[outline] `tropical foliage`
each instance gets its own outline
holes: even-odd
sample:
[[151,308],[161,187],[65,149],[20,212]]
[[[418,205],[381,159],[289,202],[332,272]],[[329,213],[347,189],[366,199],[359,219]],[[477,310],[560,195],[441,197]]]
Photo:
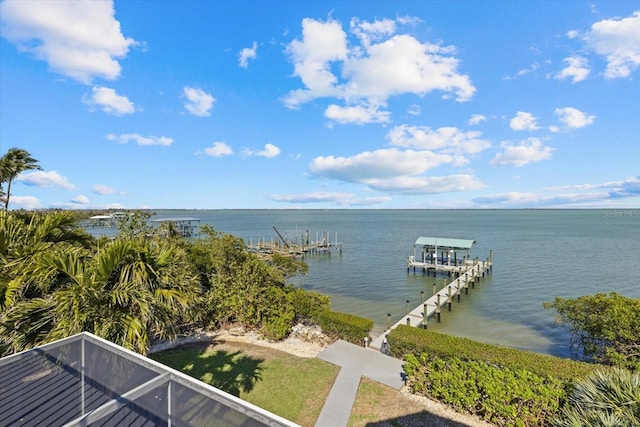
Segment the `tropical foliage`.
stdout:
[[[4,204],[4,210],[8,212],[8,208],[11,194],[11,188],[13,180],[21,173],[28,170],[40,169],[40,167],[37,160],[30,155],[26,150],[17,148],[11,148],[0,159],[0,199]],[[4,189],[5,182],[7,186],[6,192]]]
[[306,266],[298,261],[278,258],[264,261],[248,251],[242,240],[234,236],[219,233],[209,226],[204,227],[205,238],[190,241],[178,237],[166,230],[149,227],[144,213],[136,213],[123,220],[116,239],[95,239],[76,226],[79,216],[73,212],[22,213],[1,211],[0,219],[0,353],[15,352],[83,331],[87,331],[144,354],[154,338],[174,338],[181,329],[199,326],[212,327],[234,324],[261,330],[268,338],[279,339],[286,336],[294,320],[307,316],[309,308],[299,302],[313,300],[313,293],[309,293],[309,298],[299,297],[304,291],[287,284],[286,279],[292,275],[305,272]]
[[577,383],[569,398],[569,405],[565,406],[560,415],[552,424],[556,427],[579,427],[583,426],[604,427],[625,427],[640,426],[640,373],[634,373],[621,368],[617,368],[604,371],[598,371],[589,377]]
[[584,296],[574,299],[556,298],[554,302],[545,304],[546,308],[555,309],[558,314],[558,321],[569,326],[574,346],[583,351],[586,356],[593,358],[596,362],[640,370],[640,298],[628,298],[613,292],[607,295],[603,293]]

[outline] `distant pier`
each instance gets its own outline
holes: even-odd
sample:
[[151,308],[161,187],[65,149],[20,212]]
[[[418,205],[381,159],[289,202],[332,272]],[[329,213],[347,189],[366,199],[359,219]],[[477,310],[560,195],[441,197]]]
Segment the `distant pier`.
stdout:
[[296,239],[288,240],[287,234],[283,235],[274,225],[273,227],[278,239],[267,241],[263,239],[259,239],[255,245],[251,239],[248,246],[250,250],[259,254],[268,254],[277,253],[284,256],[295,257],[304,257],[305,255],[320,254],[329,254],[335,251],[342,253],[342,242],[338,241],[336,233],[334,242],[332,242],[327,231],[323,231],[322,234],[316,234],[316,241],[311,241],[308,229],[303,234],[300,241]]

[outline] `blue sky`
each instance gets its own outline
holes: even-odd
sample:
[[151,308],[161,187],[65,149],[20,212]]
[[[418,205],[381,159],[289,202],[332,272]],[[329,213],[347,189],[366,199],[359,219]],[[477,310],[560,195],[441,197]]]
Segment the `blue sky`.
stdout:
[[156,208],[588,208],[640,208],[640,2],[636,1],[290,1],[49,1],[7,0],[0,2],[0,155],[13,146],[28,150],[39,162],[43,170],[22,173],[12,187],[11,208]]

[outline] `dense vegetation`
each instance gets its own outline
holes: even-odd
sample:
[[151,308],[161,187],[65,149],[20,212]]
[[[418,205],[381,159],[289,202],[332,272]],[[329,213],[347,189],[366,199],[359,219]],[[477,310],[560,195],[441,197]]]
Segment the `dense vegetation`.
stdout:
[[317,318],[318,310],[329,309],[329,298],[287,285],[287,277],[306,272],[306,264],[279,256],[264,261],[248,250],[240,238],[216,232],[210,225],[203,228],[205,238],[190,240],[180,238],[170,226],[159,229],[147,226],[146,215],[137,213],[122,221],[116,239],[96,239],[77,226],[78,212],[2,212],[0,216],[0,353],[15,352],[84,331],[90,332],[138,352],[146,353],[153,338],[173,338],[182,330],[197,327],[218,327],[229,324],[239,324],[262,331],[269,338],[280,339],[286,336],[294,321]]
[[557,311],[560,322],[569,326],[572,338],[572,344],[596,362],[609,365],[614,365],[640,371],[640,298],[628,298],[613,292],[607,295],[602,293],[584,296],[574,299],[556,298],[554,302],[545,304],[546,307]]
[[546,426],[558,412],[574,379],[593,373],[595,366],[589,364],[477,342],[464,338],[445,335],[422,329],[400,326],[387,335],[393,356],[404,358],[409,387],[414,393],[425,395],[451,405],[460,411],[477,415],[497,425],[514,426]]

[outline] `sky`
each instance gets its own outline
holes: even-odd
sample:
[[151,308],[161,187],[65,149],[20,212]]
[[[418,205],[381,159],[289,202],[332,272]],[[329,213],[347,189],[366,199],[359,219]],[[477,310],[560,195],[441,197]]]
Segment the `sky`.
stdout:
[[640,208],[640,1],[518,0],[382,1],[102,0],[5,0],[0,2],[0,156],[13,147],[26,149],[42,168],[19,174],[12,187],[10,209],[355,209]]

